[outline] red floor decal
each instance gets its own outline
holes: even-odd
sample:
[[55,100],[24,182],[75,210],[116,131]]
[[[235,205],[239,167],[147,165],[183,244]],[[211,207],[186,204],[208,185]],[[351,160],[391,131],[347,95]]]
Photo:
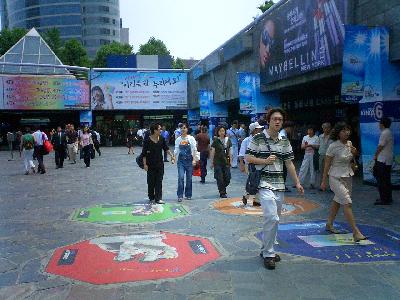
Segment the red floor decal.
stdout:
[[60,248],[55,251],[46,268],[46,272],[94,284],[107,284],[138,281],[163,279],[180,277],[206,264],[219,258],[220,254],[208,239],[188,235],[176,234],[165,232],[150,233],[126,236],[111,236],[95,238]]

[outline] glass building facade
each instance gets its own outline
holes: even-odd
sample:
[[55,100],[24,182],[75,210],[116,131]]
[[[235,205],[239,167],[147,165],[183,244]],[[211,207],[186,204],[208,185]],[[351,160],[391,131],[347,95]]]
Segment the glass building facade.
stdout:
[[113,41],[120,41],[120,23],[119,0],[14,0],[1,0],[2,27],[14,28],[18,27],[30,29],[34,26],[39,32],[43,32],[54,27],[59,29],[62,39],[65,40],[73,38],[80,40],[87,50],[90,57],[94,57],[97,50],[100,46],[111,43]]

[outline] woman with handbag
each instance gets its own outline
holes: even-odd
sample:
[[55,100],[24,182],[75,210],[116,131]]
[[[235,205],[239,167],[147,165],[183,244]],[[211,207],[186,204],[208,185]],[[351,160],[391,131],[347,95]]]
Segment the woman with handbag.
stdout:
[[[184,192],[186,200],[190,200],[192,196],[192,178],[193,168],[196,164],[197,143],[194,137],[188,134],[188,128],[187,124],[183,124],[181,128],[181,135],[176,139],[175,143],[175,147],[174,154],[177,159],[178,177],[178,183],[177,192],[178,202],[182,202]],[[184,182],[186,173],[186,187]]]
[[217,181],[218,190],[221,198],[227,198],[226,187],[230,184],[231,175],[230,170],[232,158],[232,144],[230,140],[226,135],[226,129],[222,126],[218,126],[216,132],[217,136],[213,141],[210,154],[211,168],[214,168],[214,177]]
[[354,174],[354,170],[358,168],[354,157],[358,155],[358,151],[349,140],[351,129],[346,123],[342,122],[336,124],[331,134],[331,138],[334,142],[329,145],[326,154],[324,170],[321,186],[321,190],[325,191],[327,187],[327,177],[329,174],[329,181],[331,189],[335,193],[326,225],[326,231],[335,234],[340,232],[332,226],[340,206],[343,206],[345,216],[353,232],[353,238],[355,242],[367,239],[360,231],[356,225],[352,210],[352,201],[351,197],[352,187],[352,177]]
[[87,126],[85,126],[83,130],[83,132],[81,136],[80,142],[82,149],[84,158],[84,162],[86,166],[86,168],[89,168],[90,166],[90,161],[93,149],[93,142],[92,137]]

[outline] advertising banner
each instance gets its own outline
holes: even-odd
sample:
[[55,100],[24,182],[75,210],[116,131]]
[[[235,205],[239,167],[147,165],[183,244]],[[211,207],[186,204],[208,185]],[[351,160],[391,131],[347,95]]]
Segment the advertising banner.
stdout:
[[0,94],[0,108],[8,110],[67,110],[90,109],[89,92],[89,85],[88,81],[65,78],[54,78],[37,76],[33,77],[23,76],[1,76],[0,81],[2,81],[2,90]]
[[352,103],[358,103],[363,98],[364,92],[365,66],[367,58],[369,29],[365,26],[357,26],[347,25],[345,28],[345,40],[343,57],[342,78],[342,84],[341,93],[343,102]]
[[251,115],[254,111],[256,107],[257,98],[256,91],[257,93],[256,82],[256,78],[257,74],[253,73],[245,72],[238,72],[239,88],[240,113],[244,115]]
[[197,125],[200,121],[200,110],[198,109],[192,109],[188,110],[187,119],[188,117],[188,124],[189,126],[193,131],[197,129]]
[[91,72],[92,81],[91,98],[92,110],[139,110],[143,109],[150,110],[181,109],[187,109],[187,73],[139,72]]
[[199,94],[200,112],[200,118],[203,119],[207,119],[211,117],[211,106],[213,103],[213,92],[208,90],[199,90]]
[[271,108],[280,106],[280,100],[278,95],[271,93],[261,93],[260,86],[260,78],[259,74],[255,73],[247,72],[238,72],[239,88],[240,114],[252,116],[251,117],[252,122],[257,121],[259,117],[267,112]]
[[338,63],[342,61],[344,35],[344,29],[343,24],[346,23],[347,15],[347,0],[289,0],[275,9],[263,19],[259,45],[260,63],[260,70],[261,84],[265,84],[289,77],[301,74]]
[[400,186],[400,100],[395,101],[384,101],[360,103],[360,125],[361,143],[363,167],[363,178],[365,182],[376,183],[375,179],[372,174],[372,170],[374,163],[373,158],[379,142],[380,133],[379,124],[380,119],[384,116],[389,117],[392,121],[390,129],[393,135],[394,141],[394,159],[392,167],[392,184],[396,186]]
[[89,124],[87,125],[91,126],[93,121],[92,118],[92,111],[80,111],[80,124]]
[[361,144],[363,168],[363,179],[367,182],[375,183],[375,179],[372,174],[372,168],[374,163],[373,158],[378,145],[380,135],[379,122],[384,116],[389,118],[393,121],[390,128],[394,138],[394,161],[392,167],[392,185],[400,186],[400,78],[400,66],[389,62],[389,33],[386,27],[377,27],[369,30],[368,33],[363,97],[359,103]]

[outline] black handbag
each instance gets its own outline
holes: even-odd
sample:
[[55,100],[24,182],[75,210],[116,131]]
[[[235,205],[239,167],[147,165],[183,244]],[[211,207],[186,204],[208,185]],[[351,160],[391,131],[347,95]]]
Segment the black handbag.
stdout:
[[[263,169],[257,170],[254,164],[249,164],[248,167],[249,174],[246,183],[246,192],[250,195],[256,195],[259,189],[261,178],[262,171],[267,167],[267,165],[262,168]],[[270,146],[268,142],[264,133],[262,133],[265,141],[267,145],[269,153],[269,155],[271,155],[271,151]]]

